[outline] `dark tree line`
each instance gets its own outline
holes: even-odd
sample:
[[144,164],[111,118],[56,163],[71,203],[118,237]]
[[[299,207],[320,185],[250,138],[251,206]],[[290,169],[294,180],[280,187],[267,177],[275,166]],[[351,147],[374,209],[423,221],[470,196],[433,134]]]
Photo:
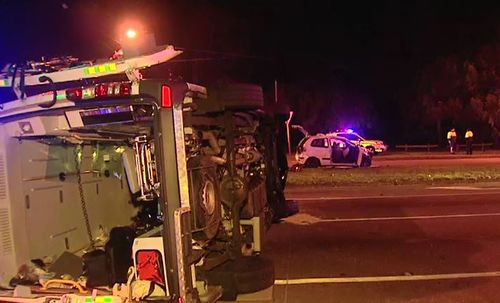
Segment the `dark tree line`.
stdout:
[[466,128],[471,127],[476,130],[477,138],[484,141],[492,141],[498,143],[500,132],[500,43],[491,43],[468,55],[451,55],[439,59],[429,64],[422,70],[417,87],[417,106],[414,106],[415,111],[421,113],[414,122],[420,121],[425,125],[434,126],[437,141],[442,141],[448,128],[455,127],[463,134]]

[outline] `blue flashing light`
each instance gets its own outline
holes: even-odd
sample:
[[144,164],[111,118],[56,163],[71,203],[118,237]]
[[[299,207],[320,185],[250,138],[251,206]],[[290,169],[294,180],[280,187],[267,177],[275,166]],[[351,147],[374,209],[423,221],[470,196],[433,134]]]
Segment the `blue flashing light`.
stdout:
[[352,128],[351,130],[350,128],[345,131],[349,134],[350,134],[354,132]]

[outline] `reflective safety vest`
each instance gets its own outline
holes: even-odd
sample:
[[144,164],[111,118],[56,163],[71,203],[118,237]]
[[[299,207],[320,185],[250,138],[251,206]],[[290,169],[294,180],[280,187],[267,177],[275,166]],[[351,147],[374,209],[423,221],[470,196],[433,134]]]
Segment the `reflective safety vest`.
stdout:
[[465,134],[465,138],[467,139],[468,138],[472,138],[473,136],[473,132],[469,130],[469,132],[468,130]]
[[452,138],[456,138],[457,134],[456,136],[456,132],[452,131],[449,131],[447,134],[447,138],[448,140]]

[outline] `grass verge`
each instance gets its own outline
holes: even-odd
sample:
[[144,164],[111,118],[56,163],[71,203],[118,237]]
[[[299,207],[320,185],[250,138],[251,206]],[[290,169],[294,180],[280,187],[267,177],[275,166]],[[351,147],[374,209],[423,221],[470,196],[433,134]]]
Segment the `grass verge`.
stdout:
[[500,166],[482,165],[473,166],[468,164],[467,166],[425,167],[410,168],[404,167],[397,167],[389,168],[385,167],[369,168],[346,169],[336,168],[327,168],[305,169],[299,172],[290,172],[288,176],[288,185],[327,185],[338,186],[361,185],[389,185],[430,184],[453,183],[468,183],[488,181],[500,181]]

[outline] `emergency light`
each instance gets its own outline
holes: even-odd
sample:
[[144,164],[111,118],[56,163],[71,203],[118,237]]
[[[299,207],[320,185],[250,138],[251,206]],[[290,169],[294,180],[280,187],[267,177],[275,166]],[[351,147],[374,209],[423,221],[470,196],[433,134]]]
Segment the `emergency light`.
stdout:
[[94,86],[86,87],[73,88],[66,90],[66,99],[73,101],[78,101],[95,98],[111,97],[124,96],[128,96],[131,94],[132,82],[114,82],[112,83],[101,83]]

